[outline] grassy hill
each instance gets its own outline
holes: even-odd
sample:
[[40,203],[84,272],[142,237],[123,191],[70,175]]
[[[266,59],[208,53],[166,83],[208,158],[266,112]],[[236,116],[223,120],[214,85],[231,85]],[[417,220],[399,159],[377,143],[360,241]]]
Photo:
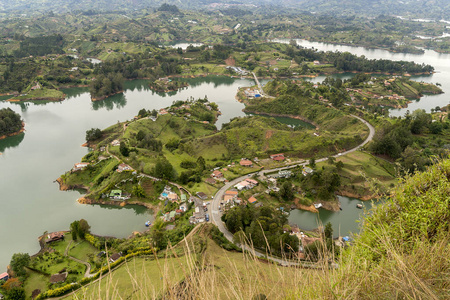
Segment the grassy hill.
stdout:
[[[168,299],[253,299],[262,293],[269,299],[447,299],[450,294],[448,273],[450,262],[447,257],[450,245],[449,224],[450,220],[448,190],[450,186],[450,159],[436,164],[423,173],[418,173],[407,178],[396,189],[394,196],[383,204],[378,205],[364,220],[362,233],[354,239],[353,245],[346,248],[336,260],[340,266],[336,269],[328,269],[324,263],[323,268],[316,270],[283,267],[268,263],[246,254],[226,251],[217,246],[206,229],[195,235],[197,239],[203,240],[201,250],[197,252],[185,252],[188,257],[169,258],[158,261],[147,262],[142,259],[131,260],[109,276],[100,285],[96,283],[81,292],[84,298],[108,297],[115,295],[124,298],[131,296],[138,299],[156,299],[162,297]],[[325,252],[322,262],[334,258]]]

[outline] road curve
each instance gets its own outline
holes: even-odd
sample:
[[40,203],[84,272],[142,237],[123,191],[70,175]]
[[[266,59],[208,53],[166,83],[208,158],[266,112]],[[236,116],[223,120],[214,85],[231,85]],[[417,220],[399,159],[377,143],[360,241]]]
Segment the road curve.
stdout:
[[[211,213],[211,222],[216,225],[219,229],[229,241],[233,242],[233,234],[228,231],[221,219],[222,214],[219,210],[219,206],[225,192],[233,186],[252,175],[258,173],[261,175],[287,169],[293,168],[299,166],[304,166],[308,163],[304,162],[304,163],[295,164],[288,166],[267,170],[263,170],[237,178],[225,184],[214,196],[210,205]],[[244,245],[242,248],[251,252],[258,257],[265,257],[284,266],[297,266],[301,265],[305,267],[314,267],[315,264],[295,262],[275,257],[269,256],[267,254],[259,252],[253,249],[250,249]],[[375,132],[375,128],[365,120],[355,115],[350,115],[355,118],[356,118],[366,125],[369,129],[369,134],[365,141],[356,147],[344,152],[336,154],[332,157],[338,157],[359,150],[373,139]],[[321,162],[329,159],[326,157],[316,160],[316,162]],[[337,265],[333,265],[332,267],[337,267]]]

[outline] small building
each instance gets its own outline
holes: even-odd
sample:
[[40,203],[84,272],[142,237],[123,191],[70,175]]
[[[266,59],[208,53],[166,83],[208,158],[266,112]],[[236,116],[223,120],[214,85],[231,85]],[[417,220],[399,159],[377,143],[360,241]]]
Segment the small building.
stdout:
[[186,212],[188,209],[188,207],[186,203],[184,202],[180,204],[179,209],[183,211],[184,212]]
[[257,181],[253,179],[248,178],[244,180],[249,183],[254,187],[258,185],[258,181]]
[[217,182],[216,181],[214,178],[206,178],[205,181],[207,183],[213,185]]
[[276,154],[270,155],[270,158],[275,161],[283,161],[285,158],[283,153],[278,153],[280,154]]
[[216,179],[223,178],[223,173],[218,170],[214,170],[211,175],[212,178],[218,178]]
[[118,171],[119,173],[125,171],[132,171],[133,169],[132,167],[124,163],[121,164],[120,163],[117,169],[117,173]]
[[162,108],[159,110],[159,114],[162,115],[168,114],[168,111],[166,109]]
[[36,82],[36,85],[32,86],[31,89],[32,90],[36,90],[41,89],[41,86],[39,82]]
[[113,140],[111,143],[112,146],[120,146],[120,141],[118,140]]
[[122,258],[122,253],[116,253],[112,255],[111,255],[109,259],[109,262],[112,263],[116,262],[121,256]]
[[239,163],[241,166],[246,167],[251,167],[253,166],[253,162],[247,159],[242,159]]
[[68,275],[68,272],[62,272],[64,273],[55,274],[51,276],[49,281],[50,281],[51,284],[55,284],[65,282],[66,279]]
[[309,174],[312,174],[313,173],[313,169],[312,169],[309,167],[304,167],[304,168],[302,172],[303,175],[306,176]]
[[290,178],[292,175],[292,171],[288,170],[280,170],[278,173],[278,178]]
[[122,191],[118,189],[114,190],[111,190],[110,194],[109,195],[110,198],[113,199],[121,198],[122,196]]
[[182,202],[186,202],[187,200],[187,195],[185,194],[181,194],[181,197],[180,198]]
[[195,195],[198,195],[196,196],[202,200],[207,200],[208,198],[208,197],[205,193],[201,192],[199,192]]
[[167,197],[169,200],[173,202],[178,201],[178,196],[177,194],[172,192],[173,193],[169,193]]
[[64,238],[64,233],[62,232],[53,232],[48,234],[46,239],[45,242],[46,243],[50,243],[56,241],[63,240]]
[[9,276],[7,272],[3,272],[5,273],[0,274],[0,280],[4,280],[5,281],[9,279]]
[[77,171],[82,170],[88,166],[89,164],[90,163],[83,162],[82,163],[78,163],[74,164],[74,167],[72,168],[72,172],[76,172]]
[[232,190],[228,190],[230,191],[226,191],[223,198],[224,201],[227,202],[231,200],[233,200],[233,201],[237,198],[238,192],[239,191]]
[[255,197],[251,196],[248,200],[248,202],[252,204],[257,202],[257,199]]
[[234,186],[238,191],[240,191],[244,189],[251,189],[253,186],[248,182],[244,180],[245,181],[243,181],[239,183]]

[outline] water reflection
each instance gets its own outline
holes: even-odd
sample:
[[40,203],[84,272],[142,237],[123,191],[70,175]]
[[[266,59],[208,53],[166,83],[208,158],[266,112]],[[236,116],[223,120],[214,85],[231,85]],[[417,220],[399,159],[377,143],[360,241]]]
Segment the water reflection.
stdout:
[[5,139],[0,140],[0,153],[4,152],[6,149],[10,148],[14,148],[18,146],[23,140],[25,135],[26,134],[22,133],[21,134],[14,136],[9,137]]
[[[100,204],[99,207],[109,210],[127,210],[134,211],[135,215],[147,215],[152,216],[153,214],[152,210],[151,210],[139,205],[127,205],[123,207],[118,206],[114,205],[110,205]],[[92,206],[98,206],[96,205],[89,205]]]
[[66,97],[66,100],[70,100],[69,99],[78,97],[83,94],[89,92],[89,88],[87,87],[78,87],[74,88],[69,88],[61,90],[65,93]]
[[205,83],[209,83],[208,84],[212,83],[215,88],[219,86],[230,86],[234,84],[237,79],[226,76],[206,76],[208,77],[187,78],[177,78],[174,80],[179,80],[187,82],[191,87],[195,87],[201,85]]
[[120,93],[107,98],[102,100],[92,102],[92,107],[94,110],[98,110],[104,108],[109,111],[114,109],[115,108],[120,109],[126,106],[127,103],[125,95],[122,93]]

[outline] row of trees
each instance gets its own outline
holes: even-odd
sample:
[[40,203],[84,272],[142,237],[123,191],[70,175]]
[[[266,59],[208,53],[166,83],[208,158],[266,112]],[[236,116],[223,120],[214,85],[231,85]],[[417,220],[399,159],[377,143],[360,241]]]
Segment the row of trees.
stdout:
[[287,49],[286,54],[296,61],[299,64],[305,61],[321,61],[331,63],[338,69],[344,71],[372,72],[401,73],[429,73],[435,70],[431,65],[419,64],[413,62],[403,61],[395,61],[383,59],[368,59],[363,56],[358,56],[348,52],[330,51],[325,52],[307,48],[295,47],[291,45]]
[[287,218],[280,211],[276,211],[272,208],[266,207],[256,208],[248,206],[235,206],[221,217],[230,232],[234,234],[235,242],[241,243],[248,242],[256,248],[265,250],[278,255],[285,255],[290,256],[298,252],[299,242],[298,238],[287,233],[284,233],[283,226],[287,224]]

